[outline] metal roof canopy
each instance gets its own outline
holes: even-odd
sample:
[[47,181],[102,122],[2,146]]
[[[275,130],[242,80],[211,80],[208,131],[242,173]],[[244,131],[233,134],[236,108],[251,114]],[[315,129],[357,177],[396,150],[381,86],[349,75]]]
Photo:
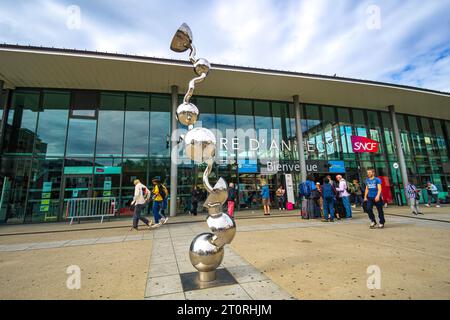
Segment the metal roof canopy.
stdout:
[[[302,103],[342,106],[387,111],[387,105],[395,105],[396,112],[450,120],[450,94],[441,92],[411,87],[353,79],[270,70],[213,64],[211,73],[207,81],[197,87],[197,95],[283,101],[292,101],[292,97],[298,94]],[[23,87],[108,90],[169,93],[171,85],[178,85],[181,93],[185,90],[188,80],[192,78],[193,72],[191,65],[184,61],[85,51],[6,45],[0,45],[0,80],[5,80],[5,86],[10,88]]]

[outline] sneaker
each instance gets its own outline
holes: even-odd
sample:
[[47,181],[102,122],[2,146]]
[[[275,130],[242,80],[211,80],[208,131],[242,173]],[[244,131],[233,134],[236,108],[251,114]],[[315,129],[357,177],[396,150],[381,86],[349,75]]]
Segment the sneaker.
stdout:
[[279,208],[279,212],[280,211],[283,209]]
[[375,228],[377,224],[375,223],[377,222],[372,221],[370,225],[371,230],[372,229]]
[[163,224],[166,224],[169,218],[167,217],[166,217],[163,222]]
[[159,228],[162,224],[162,222],[160,222],[155,224],[154,224],[150,227],[153,228]]
[[328,222],[328,220],[326,219],[322,219],[321,222]]
[[419,215],[425,215],[421,212],[418,212]]
[[419,214],[415,212],[411,212],[415,215],[417,215]]
[[330,219],[329,222],[334,222],[334,219]]
[[380,229],[384,228],[384,224],[379,224],[378,228]]
[[440,205],[436,205],[436,208],[440,208],[441,206]]
[[430,207],[430,205],[429,204],[425,204],[426,207]]

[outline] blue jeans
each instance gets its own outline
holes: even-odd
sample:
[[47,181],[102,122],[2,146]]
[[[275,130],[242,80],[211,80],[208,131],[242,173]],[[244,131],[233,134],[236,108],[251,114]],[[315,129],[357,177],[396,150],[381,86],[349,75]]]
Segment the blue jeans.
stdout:
[[332,198],[323,198],[323,204],[324,218],[325,220],[328,219],[328,213],[330,217],[330,221],[334,219],[334,199]]
[[138,228],[138,226],[139,220],[143,221],[147,226],[149,223],[148,219],[144,217],[141,216],[141,213],[144,208],[145,208],[146,204],[137,204],[135,207],[133,217],[133,228]]
[[344,206],[346,213],[346,218],[351,218],[352,216],[352,211],[349,196],[343,197],[342,198],[343,206]]
[[158,224],[160,219],[160,210],[162,205],[162,201],[155,201],[154,199],[153,204],[152,211],[154,219],[156,224]]
[[161,217],[165,219],[167,218],[165,214],[165,210],[166,210],[168,205],[168,201],[166,197],[162,202],[162,204],[161,208],[160,213],[159,213]]

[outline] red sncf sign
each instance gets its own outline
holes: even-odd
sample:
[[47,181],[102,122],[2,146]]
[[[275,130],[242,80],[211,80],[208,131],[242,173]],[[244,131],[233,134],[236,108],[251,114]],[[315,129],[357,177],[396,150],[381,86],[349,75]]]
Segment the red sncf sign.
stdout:
[[351,136],[351,140],[352,144],[353,152],[358,153],[377,153],[379,149],[379,142],[370,139],[365,137],[357,136]]

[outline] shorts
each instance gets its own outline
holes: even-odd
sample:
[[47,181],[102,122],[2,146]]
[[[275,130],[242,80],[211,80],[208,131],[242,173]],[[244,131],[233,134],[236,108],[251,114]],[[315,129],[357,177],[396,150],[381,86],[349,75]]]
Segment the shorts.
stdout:
[[266,199],[264,199],[263,197],[262,202],[264,206],[269,206],[270,204],[270,202],[268,198]]

